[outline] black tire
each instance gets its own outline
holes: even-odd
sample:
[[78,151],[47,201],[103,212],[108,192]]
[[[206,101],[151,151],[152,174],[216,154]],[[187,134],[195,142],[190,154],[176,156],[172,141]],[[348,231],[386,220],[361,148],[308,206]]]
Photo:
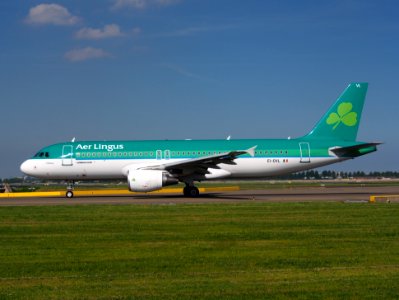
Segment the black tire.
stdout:
[[188,196],[194,198],[198,197],[199,195],[199,191],[197,187],[190,187],[189,191],[188,192]]
[[190,188],[191,187],[188,186],[184,187],[183,191],[183,195],[186,197],[190,197]]
[[187,186],[183,189],[183,193],[185,197],[188,197],[195,198],[199,196],[199,191],[197,187],[193,186]]
[[199,192],[198,187],[197,189],[194,185],[190,190],[190,197],[195,198],[197,198],[199,196]]
[[73,196],[74,196],[72,191],[67,191],[66,193],[66,197],[69,198],[73,198]]

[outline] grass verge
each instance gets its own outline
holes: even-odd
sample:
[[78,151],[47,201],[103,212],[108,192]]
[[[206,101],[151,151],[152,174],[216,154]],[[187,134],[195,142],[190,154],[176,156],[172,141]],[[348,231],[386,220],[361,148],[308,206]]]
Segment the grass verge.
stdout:
[[309,298],[324,299],[328,298],[395,299],[399,298],[399,205],[325,203],[250,203],[232,205],[228,204],[125,206],[0,207],[0,299],[126,299],[136,298],[153,299],[214,299]]

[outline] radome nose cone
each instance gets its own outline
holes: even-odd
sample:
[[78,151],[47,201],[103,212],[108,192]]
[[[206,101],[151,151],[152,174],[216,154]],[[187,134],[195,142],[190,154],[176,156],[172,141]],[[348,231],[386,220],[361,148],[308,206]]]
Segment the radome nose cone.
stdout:
[[30,173],[31,169],[30,163],[27,159],[27,161],[25,161],[21,164],[20,169],[23,173],[28,174]]

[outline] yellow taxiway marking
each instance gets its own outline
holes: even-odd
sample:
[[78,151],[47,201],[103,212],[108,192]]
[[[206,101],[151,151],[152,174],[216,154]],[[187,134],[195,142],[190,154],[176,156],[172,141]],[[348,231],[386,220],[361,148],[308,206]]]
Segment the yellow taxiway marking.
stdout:
[[[146,193],[131,192],[128,190],[74,190],[73,192],[75,197],[84,196],[102,196],[125,195],[150,194],[167,194],[182,193],[183,188],[169,188],[160,190]],[[4,193],[0,194],[0,198],[11,198],[34,197],[65,197],[66,191],[54,191],[50,192],[32,192],[10,193]],[[239,186],[230,186],[228,187],[202,187],[198,188],[200,193],[211,192],[219,192],[236,191],[240,190]]]
[[371,195],[369,201],[369,202],[373,203],[378,202],[386,202],[388,203],[392,201],[398,201],[399,199],[399,195]]

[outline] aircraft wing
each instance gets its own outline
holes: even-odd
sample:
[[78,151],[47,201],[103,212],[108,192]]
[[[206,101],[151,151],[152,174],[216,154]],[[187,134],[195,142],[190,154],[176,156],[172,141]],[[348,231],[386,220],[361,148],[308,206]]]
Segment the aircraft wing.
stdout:
[[141,169],[154,170],[165,170],[178,177],[180,175],[198,174],[201,175],[208,174],[208,168],[220,169],[219,164],[235,164],[234,160],[241,155],[248,154],[254,156],[255,149],[257,145],[246,150],[241,150],[226,152],[209,156],[200,157],[195,159],[188,159],[159,165],[144,167]]

